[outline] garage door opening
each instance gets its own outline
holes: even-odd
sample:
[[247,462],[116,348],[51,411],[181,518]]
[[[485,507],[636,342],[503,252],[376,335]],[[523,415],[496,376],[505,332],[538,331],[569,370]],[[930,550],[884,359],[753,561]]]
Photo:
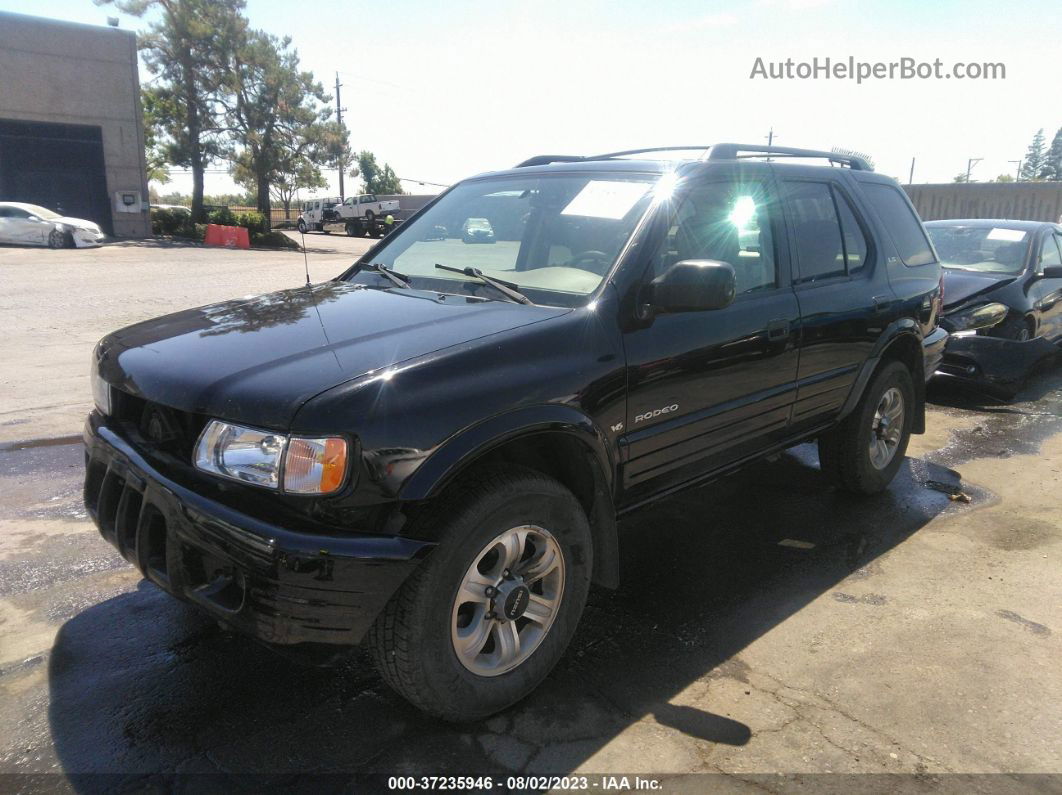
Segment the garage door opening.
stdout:
[[109,235],[114,234],[111,210],[106,184],[101,127],[95,126],[0,120],[0,201],[18,201],[40,205],[66,216],[82,218],[95,222]]

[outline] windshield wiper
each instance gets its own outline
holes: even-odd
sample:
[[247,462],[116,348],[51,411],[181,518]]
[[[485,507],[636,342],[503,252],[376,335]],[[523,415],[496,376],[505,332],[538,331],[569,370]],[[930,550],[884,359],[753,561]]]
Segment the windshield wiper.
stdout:
[[392,270],[382,264],[376,263],[369,265],[360,265],[357,270],[369,270],[381,274],[399,288],[409,288],[411,285],[410,277]]
[[484,274],[478,269],[473,267],[457,268],[436,263],[435,268],[457,273],[478,279],[502,293],[512,301],[527,305],[533,305],[532,301],[526,296],[519,292],[516,284],[499,280]]

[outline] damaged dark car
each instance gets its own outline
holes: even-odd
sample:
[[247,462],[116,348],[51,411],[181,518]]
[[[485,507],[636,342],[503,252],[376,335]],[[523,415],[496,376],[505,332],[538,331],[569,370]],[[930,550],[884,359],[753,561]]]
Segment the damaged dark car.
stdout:
[[1013,397],[1036,364],[1057,353],[1062,336],[1062,226],[1050,223],[1006,220],[976,219],[931,221],[925,225],[944,266],[944,313],[940,324],[951,333],[938,375],[969,381],[996,394]]

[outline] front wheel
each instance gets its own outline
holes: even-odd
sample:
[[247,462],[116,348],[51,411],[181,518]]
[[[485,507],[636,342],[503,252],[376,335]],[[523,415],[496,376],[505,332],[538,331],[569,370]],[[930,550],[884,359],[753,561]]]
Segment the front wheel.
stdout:
[[369,644],[382,677],[401,695],[424,711],[450,721],[476,720],[502,710],[529,694],[547,676],[567,647],[581,615],[588,593],[592,552],[588,522],[580,504],[563,485],[532,470],[510,466],[467,480],[417,521],[418,528],[441,528],[437,549],[393,597],[370,631]]
[[840,487],[853,493],[869,495],[881,492],[887,487],[900,467],[908,445],[915,412],[915,394],[911,373],[901,362],[887,363],[874,377],[856,408],[838,427],[821,436],[818,441],[820,463],[823,471]]
[[67,247],[67,237],[66,233],[59,229],[54,229],[49,233],[48,240],[48,246],[53,249],[58,249]]
[[300,234],[305,234],[307,230],[306,224],[305,224],[304,220],[300,219],[297,224],[297,228]]

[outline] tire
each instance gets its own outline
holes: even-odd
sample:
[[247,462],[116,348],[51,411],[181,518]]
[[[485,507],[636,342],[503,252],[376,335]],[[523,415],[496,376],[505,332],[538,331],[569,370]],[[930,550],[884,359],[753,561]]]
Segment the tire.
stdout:
[[307,230],[306,224],[305,224],[304,220],[300,219],[297,224],[297,228],[300,234],[305,234]]
[[67,234],[63,231],[59,229],[54,229],[49,233],[48,240],[48,244],[49,248],[56,249],[67,248]]
[[[871,495],[885,490],[901,465],[908,445],[916,406],[914,385],[910,372],[901,362],[892,361],[881,368],[872,379],[855,410],[834,429],[821,436],[818,441],[821,470],[840,488],[856,494]],[[897,396],[900,400],[901,417],[894,414]],[[872,439],[880,433],[884,435],[875,440],[875,451],[871,450]],[[887,415],[894,417],[890,428]],[[886,415],[886,423],[881,422],[882,414]]]
[[366,210],[365,214],[365,218],[367,222],[372,223],[375,217],[375,213],[371,210]]
[[[544,680],[567,648],[585,606],[591,574],[592,544],[587,517],[571,492],[554,480],[532,470],[508,466],[481,471],[457,485],[415,521],[410,532],[438,530],[439,545],[391,599],[370,630],[367,641],[379,673],[395,691],[423,711],[448,721],[472,721],[491,715],[524,698]],[[507,563],[497,539],[522,532],[535,543],[517,547],[534,554],[518,563],[519,570],[535,565],[547,552],[560,562],[540,581],[528,580],[527,594],[517,593],[525,580],[499,578],[498,571]],[[518,609],[522,599],[529,612],[512,621],[485,617]],[[495,594],[497,601],[480,596],[480,582],[511,590]],[[514,657],[495,639],[510,638],[514,626],[521,642],[506,646],[520,650]],[[555,597],[554,609],[548,615],[540,605]],[[462,584],[475,575],[477,582],[462,591]],[[463,639],[468,651],[457,651]],[[534,612],[541,615],[533,621],[527,618]]]
[[353,237],[358,236],[357,226],[353,223],[347,223],[345,228],[347,236]]

